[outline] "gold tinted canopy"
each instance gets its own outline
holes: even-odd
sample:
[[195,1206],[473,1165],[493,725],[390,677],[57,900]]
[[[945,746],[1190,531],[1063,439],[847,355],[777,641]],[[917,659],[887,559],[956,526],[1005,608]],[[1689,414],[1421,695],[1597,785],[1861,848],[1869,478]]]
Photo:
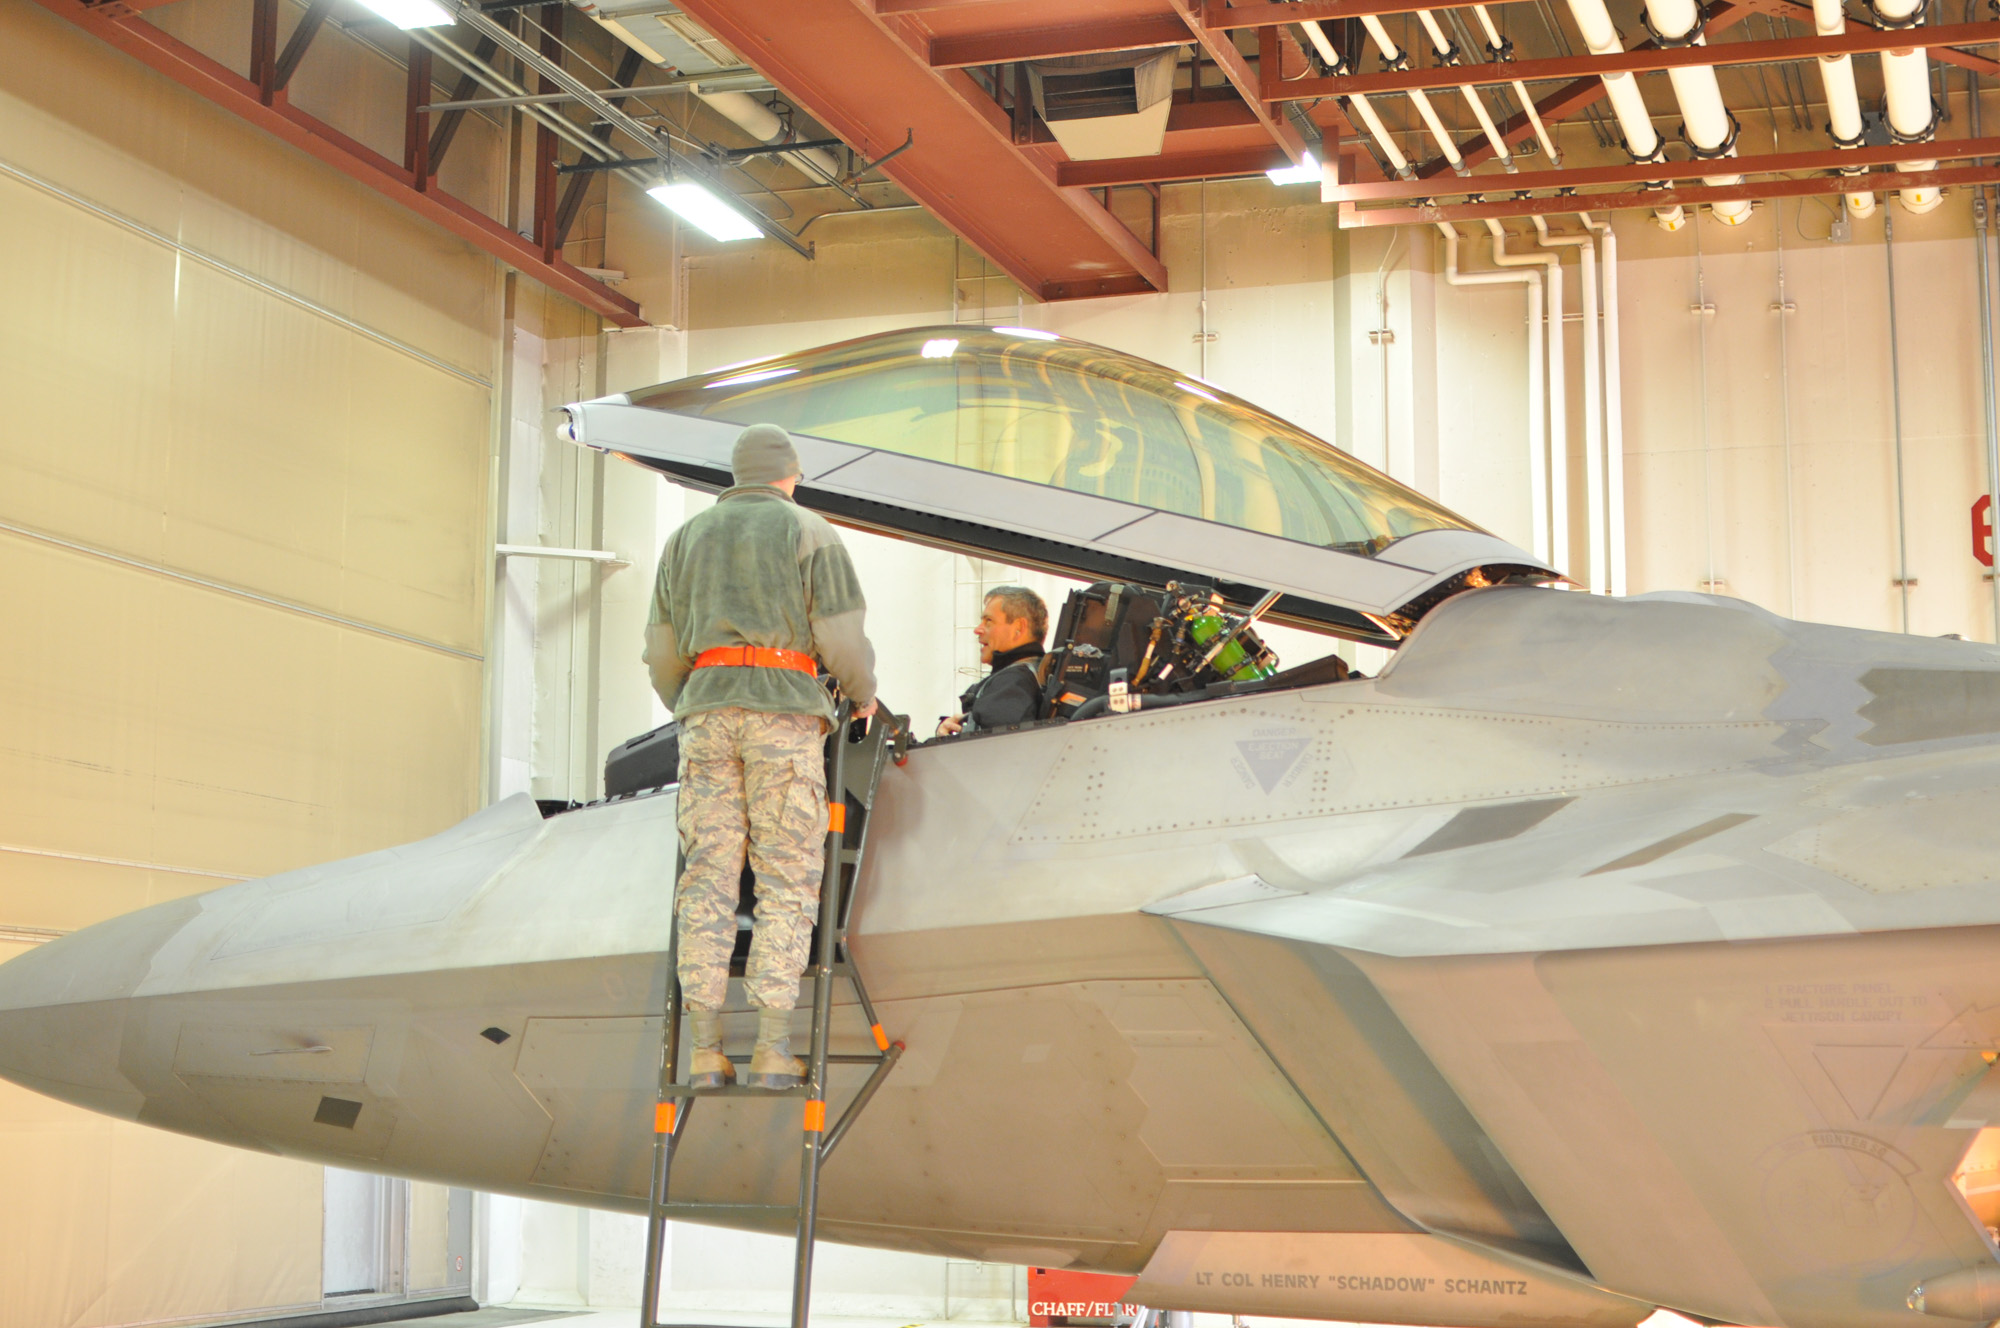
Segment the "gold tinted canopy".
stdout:
[[1338,449],[1227,392],[1130,355],[1032,329],[933,327],[901,330],[719,370],[632,394],[633,405],[742,424],[774,423],[796,432],[1132,503],[1353,554],[1374,555],[1402,536],[1429,530],[1479,529]]

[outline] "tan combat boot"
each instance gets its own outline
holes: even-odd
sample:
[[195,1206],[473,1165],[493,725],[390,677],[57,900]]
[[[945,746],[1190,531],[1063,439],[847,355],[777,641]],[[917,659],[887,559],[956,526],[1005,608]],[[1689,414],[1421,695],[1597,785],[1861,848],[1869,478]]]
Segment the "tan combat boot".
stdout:
[[760,1009],[757,1039],[745,1082],[748,1087],[771,1090],[796,1088],[805,1082],[806,1066],[789,1052],[789,1037],[792,1012],[788,1010]]
[[735,1079],[734,1067],[723,1053],[719,1011],[691,1009],[689,1013],[689,1032],[692,1048],[690,1057],[688,1086],[697,1089],[709,1089],[733,1086]]

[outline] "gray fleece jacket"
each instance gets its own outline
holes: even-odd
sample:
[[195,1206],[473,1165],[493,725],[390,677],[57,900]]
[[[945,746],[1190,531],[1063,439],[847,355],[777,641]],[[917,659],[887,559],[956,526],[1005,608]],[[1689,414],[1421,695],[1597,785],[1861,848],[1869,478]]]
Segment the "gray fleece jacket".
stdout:
[[850,558],[832,525],[769,485],[753,484],[726,489],[715,506],[682,524],[669,538],[659,563],[644,656],[656,693],[677,718],[733,706],[769,713],[815,714],[830,720],[834,714],[825,690],[809,675],[797,671],[750,666],[693,667],[696,656],[710,648],[748,644],[802,652],[818,659],[857,707],[875,698],[874,651],[864,632],[865,601]]

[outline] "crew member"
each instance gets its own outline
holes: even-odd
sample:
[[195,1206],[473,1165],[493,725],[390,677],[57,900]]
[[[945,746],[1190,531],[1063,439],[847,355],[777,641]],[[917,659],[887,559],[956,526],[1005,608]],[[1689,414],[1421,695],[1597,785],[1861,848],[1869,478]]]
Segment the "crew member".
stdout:
[[722,1048],[720,1022],[735,935],[739,881],[746,854],[755,877],[755,928],[744,981],[745,994],[759,1012],[757,1038],[746,1081],[752,1087],[782,1089],[800,1085],[806,1069],[789,1049],[790,1022],[814,927],[828,820],[822,739],[835,712],[816,676],[816,660],[824,665],[863,718],[875,711],[874,655],[863,629],[865,601],[849,555],[831,525],[792,500],[801,467],[788,433],[775,425],[752,425],[734,442],[732,488],[674,532],[661,554],[644,656],[657,694],[681,723],[678,814],[683,867],[677,889],[678,973],[690,1019],[690,1086],[720,1088],[735,1078]]
[[1046,605],[1034,591],[1018,586],[1001,586],[986,592],[981,619],[972,630],[981,647],[981,662],[990,665],[991,672],[961,696],[961,713],[941,719],[936,735],[947,736],[969,731],[990,730],[1039,718],[1042,706],[1041,683],[1037,669],[1045,652],[1043,643],[1048,621]]

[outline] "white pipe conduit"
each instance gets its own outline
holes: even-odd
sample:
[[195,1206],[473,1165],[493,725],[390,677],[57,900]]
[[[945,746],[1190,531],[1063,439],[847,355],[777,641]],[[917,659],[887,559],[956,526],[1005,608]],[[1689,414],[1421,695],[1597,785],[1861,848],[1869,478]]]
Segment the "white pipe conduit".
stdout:
[[1546,434],[1547,399],[1544,377],[1542,325],[1543,321],[1542,287],[1531,272],[1498,270],[1463,274],[1457,268],[1458,235],[1453,227],[1440,221],[1438,228],[1446,239],[1445,277],[1449,285],[1461,287],[1520,283],[1525,289],[1527,298],[1527,432],[1530,499],[1531,549],[1538,558],[1548,559],[1549,522],[1548,517]]
[[[710,91],[692,83],[689,88],[701,101],[752,136],[758,143],[767,145],[780,141],[786,133],[785,126],[776,114],[749,94],[738,91]],[[841,172],[838,162],[823,149],[811,148],[778,154],[809,176],[831,184],[840,180]]]
[[[1927,50],[1919,45],[1881,53],[1881,63],[1889,125],[1902,140],[1927,141],[1935,131],[1935,107],[1932,99]],[[1936,208],[1942,200],[1942,191],[1936,188],[1899,190],[1898,201],[1911,213],[1924,213]],[[1877,0],[1876,11],[1880,17],[1894,22],[1909,19],[1919,11],[1924,0]],[[1922,171],[1934,169],[1936,160],[1901,161],[1897,166],[1904,171]]]
[[[1374,140],[1400,178],[1411,179],[1414,173],[1405,156],[1391,137],[1365,95],[1357,93],[1350,96],[1350,101]],[[1301,25],[1328,68],[1338,71],[1345,69],[1345,63],[1324,33],[1319,23],[1308,21]]]
[[[1560,165],[1560,154],[1523,82],[1517,79],[1512,81],[1511,85],[1526,115],[1533,127],[1552,168]],[[1508,49],[1486,6],[1482,4],[1472,6],[1496,60],[1500,59],[1499,53]]]
[[[1658,161],[1662,146],[1633,73],[1623,73],[1601,76],[1607,95],[1625,138],[1625,146],[1635,161]],[[1569,0],[1569,6],[1589,52],[1600,56],[1624,53],[1622,43],[1602,0]],[[1685,209],[1677,206],[1655,210],[1655,217],[1662,227],[1673,232],[1685,224]]]
[[[1426,92],[1421,89],[1411,89],[1408,96],[1429,129],[1444,158],[1459,175],[1470,173],[1455,143],[1439,117]],[[1371,15],[1362,17],[1363,25],[1375,41],[1384,59],[1393,65],[1403,60],[1403,52],[1377,17]]]
[[[1580,262],[1580,299],[1583,324],[1582,334],[1584,447],[1588,552],[1588,588],[1602,594],[1608,587],[1608,562],[1606,558],[1603,410],[1598,311],[1598,287],[1594,245],[1590,235],[1552,235],[1543,217],[1533,217],[1540,245],[1545,248],[1577,248]],[[1560,335],[1561,313],[1559,309],[1553,324],[1556,335]]]
[[[1492,121],[1477,86],[1468,83],[1461,86],[1461,91],[1490,145],[1506,171],[1511,173],[1517,170],[1511,152]],[[1454,44],[1444,32],[1430,10],[1418,10],[1417,16],[1430,37],[1439,63],[1447,64],[1460,57]]]
[[[1683,116],[1685,138],[1695,152],[1705,157],[1734,156],[1735,125],[1721,98],[1716,72],[1711,65],[1670,68],[1668,77]],[[1656,31],[1677,39],[1697,30],[1702,21],[1702,12],[1695,0],[1646,0],[1646,10]],[[1725,225],[1739,225],[1750,217],[1753,205],[1747,201],[1711,203],[1710,212]],[[1741,184],[1741,175],[1708,177],[1706,184],[1719,187]],[[1696,36],[1692,44],[1705,46],[1705,36]]]
[[1486,221],[1492,235],[1493,261],[1500,268],[1542,267],[1546,286],[1545,324],[1548,349],[1547,358],[1549,442],[1547,511],[1550,515],[1547,554],[1551,567],[1568,576],[1567,413],[1563,319],[1562,274],[1558,258],[1550,253],[1508,254],[1504,247],[1506,233],[1498,221],[1490,218]]
[[[1837,145],[1847,147],[1858,145],[1863,131],[1863,123],[1850,54],[1819,57],[1819,67],[1827,101],[1829,130]],[[1846,27],[1841,0],[1813,0],[1815,34],[1822,37],[1842,35]],[[1865,217],[1873,213],[1875,202],[1873,192],[1857,192],[1846,194],[1848,211],[1852,216]]]
[[1607,593],[1620,596],[1627,594],[1627,570],[1623,466],[1622,397],[1619,326],[1616,235],[1609,221],[1596,223],[1588,213],[1578,214],[1585,227],[1597,235],[1600,247],[1599,270],[1602,286],[1602,349],[1603,361],[1604,463],[1602,469],[1605,547],[1608,555]]

